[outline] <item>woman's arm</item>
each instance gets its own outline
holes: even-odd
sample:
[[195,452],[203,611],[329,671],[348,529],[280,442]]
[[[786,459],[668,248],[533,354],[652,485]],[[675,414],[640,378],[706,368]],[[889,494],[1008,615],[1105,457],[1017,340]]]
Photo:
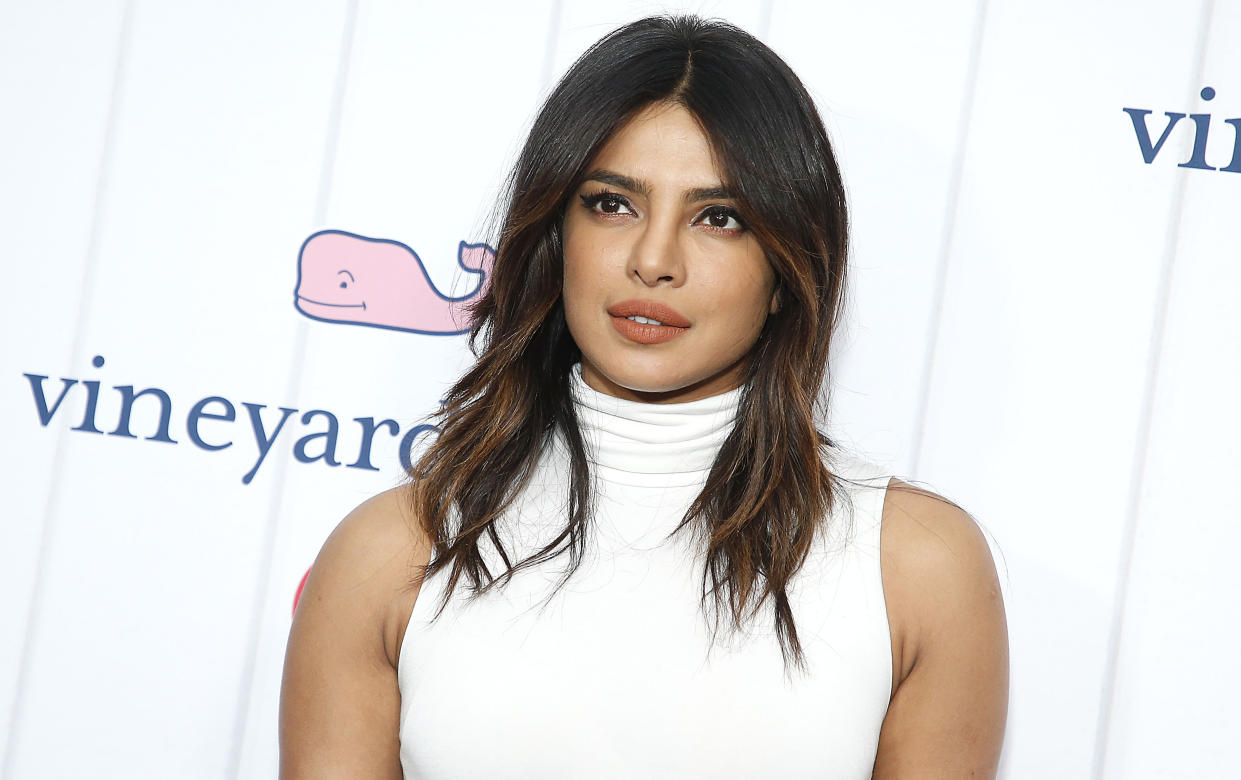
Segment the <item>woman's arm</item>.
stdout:
[[429,548],[411,535],[398,488],[368,499],[343,519],[324,544],[308,576],[295,613],[287,645],[280,702],[279,735],[281,780],[308,778],[401,778],[398,731],[400,706],[396,664],[401,633],[409,612],[400,608],[412,604],[413,594],[401,590],[412,578],[411,562],[425,563]]
[[911,661],[905,661],[905,675],[894,694],[881,730],[874,778],[995,778],[1006,724],[1010,659],[1005,609],[991,553],[979,526],[963,511],[938,497],[894,480],[885,501],[881,546],[884,585],[890,613],[897,613]]

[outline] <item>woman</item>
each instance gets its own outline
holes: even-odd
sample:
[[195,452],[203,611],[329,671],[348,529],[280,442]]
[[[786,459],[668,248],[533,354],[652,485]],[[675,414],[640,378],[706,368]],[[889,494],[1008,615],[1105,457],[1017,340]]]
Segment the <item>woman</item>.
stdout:
[[848,218],[838,169],[821,120],[800,81],[769,48],[734,26],[688,17],[642,19],[604,36],[571,68],[543,106],[511,176],[490,290],[476,304],[470,343],[479,360],[451,390],[439,415],[439,436],[411,469],[411,482],[358,506],[326,541],[306,583],[289,639],[281,707],[282,777],[754,778],[995,776],[1004,731],[1008,677],[1005,617],[992,559],[977,525],[957,507],[845,456],[816,429],[815,410],[843,292]]

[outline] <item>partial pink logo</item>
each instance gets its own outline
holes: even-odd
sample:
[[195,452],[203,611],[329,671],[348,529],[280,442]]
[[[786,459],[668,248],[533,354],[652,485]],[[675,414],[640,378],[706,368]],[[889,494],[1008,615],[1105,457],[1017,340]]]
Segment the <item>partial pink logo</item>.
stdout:
[[336,230],[324,230],[311,235],[304,243],[299,254],[298,280],[295,295],[295,307],[306,316],[321,321],[362,325],[432,335],[454,335],[468,332],[470,324],[464,305],[486,292],[494,260],[494,251],[486,244],[459,243],[457,262],[460,269],[479,278],[472,292],[456,298],[444,296],[433,284],[421,259],[411,248],[398,241],[371,238]]

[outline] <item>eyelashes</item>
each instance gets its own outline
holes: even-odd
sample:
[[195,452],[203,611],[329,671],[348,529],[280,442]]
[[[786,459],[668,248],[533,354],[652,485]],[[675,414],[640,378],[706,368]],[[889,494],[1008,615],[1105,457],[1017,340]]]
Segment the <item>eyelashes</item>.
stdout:
[[[739,213],[733,208],[721,205],[709,206],[699,216],[695,218],[695,222],[702,218],[710,219],[718,217],[727,219],[730,218],[735,220],[738,226],[735,232],[743,232],[749,228],[741,218]],[[733,230],[725,227],[714,225],[707,225],[713,228],[733,232]]]
[[[622,213],[616,210],[600,211],[596,208],[603,203],[614,209],[619,206],[633,212],[633,208],[629,200],[621,194],[610,191],[598,192],[579,195],[580,200],[586,209],[597,215],[607,217]],[[707,228],[724,233],[739,233],[749,229],[734,208],[722,205],[714,205],[706,208],[695,217],[691,224],[696,224],[705,219],[734,219],[739,227],[731,228],[722,225],[708,224]]]
[[[588,209],[594,211],[600,203],[607,202],[610,204],[616,204],[632,210],[632,206],[625,197],[617,193],[605,191],[589,194],[584,194],[579,196],[584,206]],[[601,212],[605,214],[610,214],[616,212]]]

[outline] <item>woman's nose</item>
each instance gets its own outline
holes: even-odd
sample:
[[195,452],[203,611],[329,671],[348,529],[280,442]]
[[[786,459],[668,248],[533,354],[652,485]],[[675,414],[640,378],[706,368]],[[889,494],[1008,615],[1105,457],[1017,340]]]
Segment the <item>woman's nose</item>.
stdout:
[[677,216],[656,216],[648,217],[632,249],[630,261],[630,272],[646,285],[653,286],[669,281],[676,287],[683,281],[683,258],[679,241]]

